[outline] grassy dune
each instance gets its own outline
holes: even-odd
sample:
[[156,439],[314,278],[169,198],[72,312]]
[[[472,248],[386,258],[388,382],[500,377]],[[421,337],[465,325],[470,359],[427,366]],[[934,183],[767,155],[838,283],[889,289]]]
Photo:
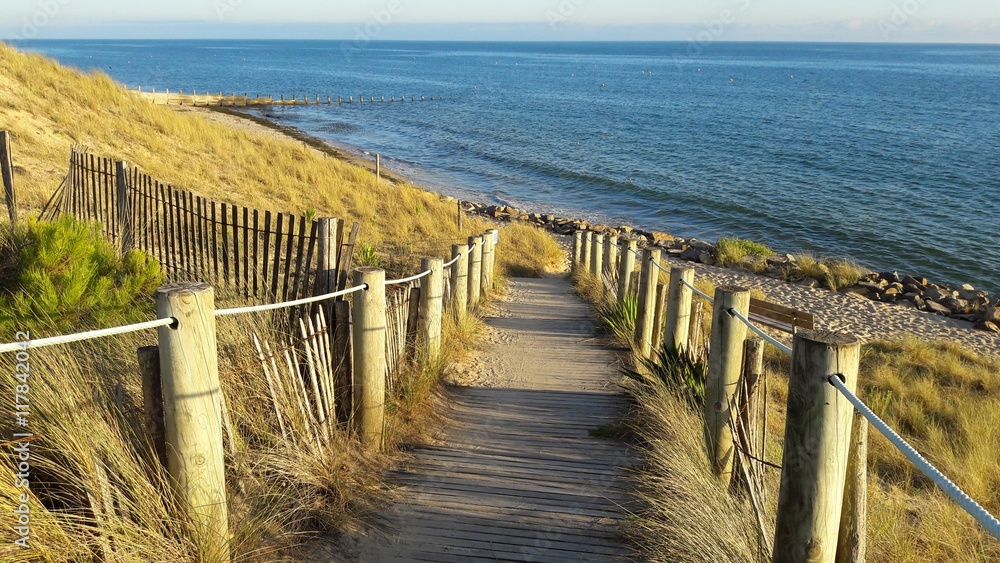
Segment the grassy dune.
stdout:
[[[156,106],[127,91],[103,73],[85,74],[38,55],[24,54],[0,42],[0,127],[12,133],[19,203],[23,211],[38,211],[67,172],[70,146],[75,143],[89,147],[93,153],[126,160],[157,179],[220,201],[275,211],[300,212],[313,209],[320,215],[352,219],[362,223],[361,240],[377,248],[406,249],[413,253],[442,252],[454,242],[487,229],[487,222],[475,217],[466,218],[462,232],[456,227],[456,205],[416,187],[377,180],[369,170],[311,150],[300,142],[235,130],[194,115],[182,115],[165,106]],[[534,247],[553,247],[550,238],[535,230],[526,241]],[[557,266],[557,262],[538,264],[536,259],[520,271],[537,274]]]

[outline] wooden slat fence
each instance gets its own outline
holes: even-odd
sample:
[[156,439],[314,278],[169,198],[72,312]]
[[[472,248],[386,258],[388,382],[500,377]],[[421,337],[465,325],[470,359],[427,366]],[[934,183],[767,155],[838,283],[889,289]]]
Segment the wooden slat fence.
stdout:
[[[171,281],[209,281],[218,286],[226,286],[247,299],[274,301],[290,300],[313,295],[316,282],[318,221],[300,215],[259,210],[237,205],[217,202],[160,182],[135,167],[125,169],[110,158],[100,157],[75,148],[71,153],[69,180],[43,213],[43,219],[65,214],[100,223],[105,235],[118,246],[129,245],[157,258]],[[339,240],[338,266],[348,266],[357,232],[356,227],[349,241]],[[343,288],[348,280],[338,269],[339,288]],[[123,233],[123,216],[129,217],[130,232]],[[127,204],[124,214],[119,211],[119,200]]]

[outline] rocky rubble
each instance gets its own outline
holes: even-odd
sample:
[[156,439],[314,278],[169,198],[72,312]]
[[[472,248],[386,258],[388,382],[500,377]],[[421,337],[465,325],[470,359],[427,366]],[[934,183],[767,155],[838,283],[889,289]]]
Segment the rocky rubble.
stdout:
[[[988,292],[977,290],[969,285],[956,286],[931,283],[925,278],[899,274],[895,272],[871,273],[856,285],[842,291],[857,296],[972,322],[977,329],[1000,333],[1000,297],[991,297]],[[462,207],[466,212],[486,216],[502,222],[521,222],[528,223],[560,235],[571,235],[578,230],[589,230],[639,241],[640,245],[660,247],[666,254],[679,259],[710,265],[716,264],[713,244],[692,238],[686,239],[655,231],[646,231],[628,226],[612,226],[590,223],[584,220],[563,218],[548,214],[528,213],[509,206],[462,202]],[[732,266],[775,278],[787,278],[794,269],[795,258],[792,254],[774,256],[758,262],[746,262]],[[814,279],[805,279],[797,282],[817,288],[821,283]]]

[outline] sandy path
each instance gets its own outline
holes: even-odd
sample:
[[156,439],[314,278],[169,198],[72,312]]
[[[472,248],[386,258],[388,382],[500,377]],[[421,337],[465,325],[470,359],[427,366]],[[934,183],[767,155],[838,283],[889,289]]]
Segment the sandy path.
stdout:
[[489,387],[460,387],[449,395],[450,422],[439,444],[417,448],[407,466],[389,477],[400,486],[399,499],[383,516],[384,525],[368,536],[356,538],[345,557],[358,561],[598,561],[635,560],[615,536],[616,523],[624,516],[620,507],[627,503],[622,468],[634,462],[630,449],[620,441],[589,436],[592,429],[619,423],[628,404],[613,384],[618,370],[617,358],[594,333],[591,310],[574,295],[566,279],[519,280],[511,280],[511,296],[487,322],[496,330],[497,340],[484,351],[484,364],[490,367]]

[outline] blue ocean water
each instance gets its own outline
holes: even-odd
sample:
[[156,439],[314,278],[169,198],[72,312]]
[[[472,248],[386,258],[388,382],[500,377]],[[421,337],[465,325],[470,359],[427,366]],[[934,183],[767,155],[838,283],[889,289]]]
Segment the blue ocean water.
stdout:
[[717,43],[693,51],[687,43],[496,43],[225,41],[39,41],[21,44],[83,69],[101,69],[130,87],[320,96],[444,96],[446,100],[422,103],[294,107],[267,111],[275,120],[359,151],[382,154],[386,165],[442,193],[610,223],[624,223],[707,239],[733,234],[764,242],[781,251],[807,251],[826,256],[852,256],[867,267],[927,275],[933,280],[1000,288],[1000,46],[764,43]]

